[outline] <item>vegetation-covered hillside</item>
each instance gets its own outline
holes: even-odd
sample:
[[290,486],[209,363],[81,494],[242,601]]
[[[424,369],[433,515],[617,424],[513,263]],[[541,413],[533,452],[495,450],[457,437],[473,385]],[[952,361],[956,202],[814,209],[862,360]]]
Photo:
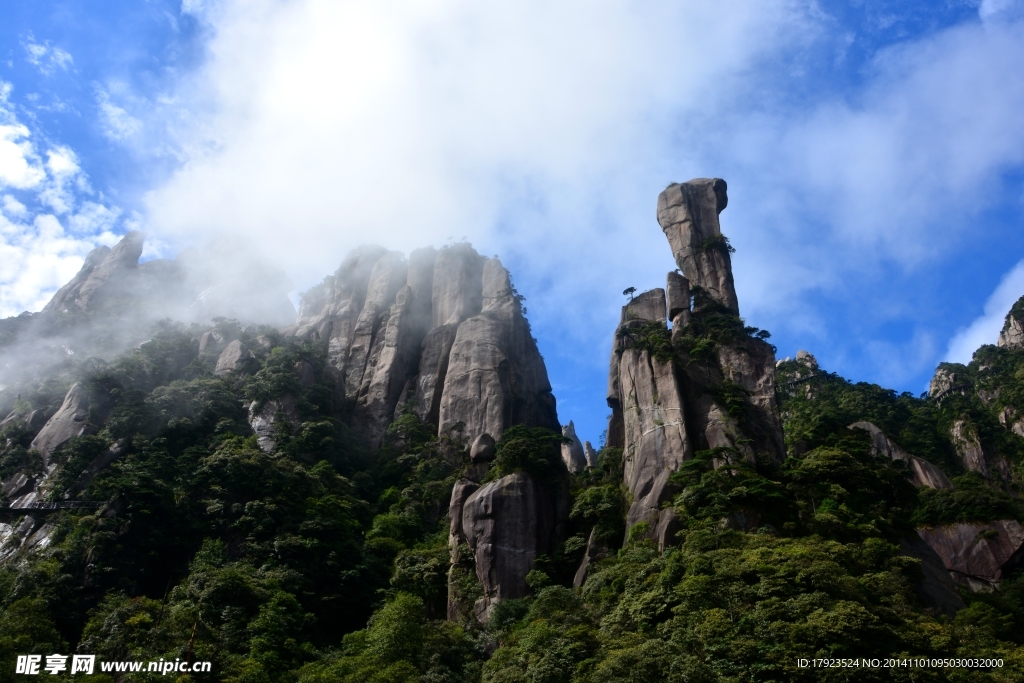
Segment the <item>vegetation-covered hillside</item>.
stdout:
[[[108,660],[211,659],[215,679],[230,681],[474,681],[503,682],[887,680],[1024,681],[1024,577],[1019,570],[992,592],[960,591],[968,606],[952,616],[933,610],[920,592],[921,561],[902,552],[900,541],[922,525],[1024,518],[1017,485],[1024,460],[1024,439],[1012,430],[1015,406],[1024,406],[1024,352],[984,346],[970,366],[952,368],[955,388],[937,401],[858,384],[790,360],[777,369],[789,459],[779,465],[732,462],[716,470],[712,463],[730,454],[701,450],[673,476],[675,509],[683,521],[675,543],[660,553],[641,527],[626,531],[621,452],[604,447],[599,466],[569,477],[559,458],[560,434],[514,426],[501,437],[491,472],[496,476],[525,469],[551,487],[568,476],[572,510],[565,540],[528,575],[533,597],[502,601],[483,626],[467,613],[446,619],[449,586],[470,602],[480,589],[473,574],[449,565],[447,508],[453,485],[471,463],[458,424],[440,438],[407,407],[392,424],[382,447],[371,452],[347,428],[325,367],[323,344],[283,339],[276,331],[219,322],[220,333],[241,339],[257,355],[244,371],[214,375],[214,359],[195,353],[200,329],[165,324],[143,345],[112,362],[78,361],[19,399],[15,412],[46,406],[53,412],[74,380],[114,398],[100,432],[70,440],[50,458],[60,466],[45,487],[50,501],[62,500],[69,489],[96,508],[55,511],[20,550],[11,535],[0,571],[0,680],[13,682],[15,655],[82,652]],[[799,669],[798,657],[1001,657],[1002,669]],[[874,454],[868,434],[847,425],[870,420],[909,452],[941,468],[956,488],[915,490],[902,462]],[[6,426],[0,446],[0,477],[42,474],[43,461],[29,446],[30,430],[16,419]],[[272,451],[261,450],[249,424],[250,407],[287,394],[296,396],[297,419],[280,421]],[[965,470],[953,433],[958,422],[1012,472],[1009,481]],[[593,564],[582,587],[571,587],[590,534],[608,555]],[[113,443],[121,455],[82,487],[78,474]],[[686,350],[667,345],[660,353],[686,364]],[[152,675],[118,674],[125,681]]]

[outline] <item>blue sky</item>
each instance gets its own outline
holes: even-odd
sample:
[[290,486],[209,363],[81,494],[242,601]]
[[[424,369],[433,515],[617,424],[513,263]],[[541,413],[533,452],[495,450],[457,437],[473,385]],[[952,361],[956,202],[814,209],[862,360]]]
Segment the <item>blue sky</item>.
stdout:
[[76,271],[88,250],[139,226],[151,235],[145,257],[166,256],[225,232],[273,257],[300,292],[334,269],[348,249],[367,240],[404,250],[466,237],[484,254],[500,254],[527,299],[530,319],[549,367],[563,422],[573,419],[582,438],[597,441],[603,428],[606,360],[624,288],[662,286],[672,256],[654,217],[657,194],[670,182],[717,175],[729,181],[730,203],[721,221],[734,246],[741,311],[749,323],[771,330],[781,357],[806,347],[827,369],[918,394],[943,358],[965,360],[980,343],[993,342],[1007,308],[1024,290],[1024,2],[1017,0],[922,2],[721,1],[717,3],[535,0],[482,4],[459,0],[349,2],[343,1],[1,2],[0,31],[0,316],[37,309]]

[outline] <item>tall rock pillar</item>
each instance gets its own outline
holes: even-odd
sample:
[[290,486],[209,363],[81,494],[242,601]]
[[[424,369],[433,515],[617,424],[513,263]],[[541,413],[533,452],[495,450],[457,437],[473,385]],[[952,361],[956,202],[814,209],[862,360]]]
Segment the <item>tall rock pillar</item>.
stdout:
[[[720,229],[719,214],[727,204],[726,183],[720,179],[699,179],[669,186],[659,197],[657,217],[682,272],[668,273],[666,290],[654,289],[638,295],[625,307],[614,338],[608,377],[607,401],[611,411],[606,445],[623,449],[624,482],[632,497],[626,525],[647,524],[649,536],[662,546],[673,541],[679,519],[669,506],[675,493],[670,478],[697,451],[713,451],[715,466],[742,460],[755,467],[762,460],[780,461],[785,457],[780,415],[775,396],[774,348],[758,336],[751,336],[740,317],[730,260],[731,248]],[[666,324],[672,322],[671,335]]]

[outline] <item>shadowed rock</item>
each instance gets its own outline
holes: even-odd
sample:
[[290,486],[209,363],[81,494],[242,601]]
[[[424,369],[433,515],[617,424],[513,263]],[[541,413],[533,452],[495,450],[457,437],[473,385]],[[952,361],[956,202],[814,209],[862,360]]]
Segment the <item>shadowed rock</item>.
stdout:
[[[450,501],[448,516],[450,521],[449,546],[451,565],[459,563],[459,545],[467,542],[467,536],[463,529],[463,509],[468,498],[480,488],[478,483],[462,477],[454,485]],[[447,619],[455,622],[459,617],[459,604],[455,587],[450,582],[447,607]]]
[[666,293],[668,313],[668,320],[674,320],[681,312],[690,312],[690,285],[688,279],[677,272],[673,271],[667,274]]
[[417,413],[422,421],[435,424],[438,420],[445,379],[448,371],[450,352],[455,339],[458,327],[454,325],[444,325],[428,332],[422,343],[419,365],[419,373],[415,387],[415,396],[417,407]]
[[966,605],[956,590],[956,585],[938,553],[916,533],[899,540],[902,554],[921,560],[922,580],[915,586],[918,592],[929,607],[948,616],[952,616]]
[[1000,520],[987,523],[961,523],[919,528],[918,533],[938,555],[954,579],[966,584],[973,590],[986,590],[995,586],[1024,560],[1024,527],[1015,520]]
[[484,433],[476,437],[471,446],[470,451],[470,458],[472,463],[476,464],[486,462],[493,462],[495,455],[495,440],[488,434]]
[[646,520],[653,530],[662,504],[672,492],[668,488],[668,478],[685,461],[691,458],[693,450],[686,429],[683,397],[684,393],[671,361],[663,363],[645,350],[628,348],[623,351],[619,365],[623,402],[622,406],[624,437],[623,463],[625,483],[633,498],[627,516],[627,527]]
[[682,184],[674,183],[661,193],[658,200],[657,218],[670,243],[677,264],[690,285],[702,288],[712,299],[737,315],[739,311],[731,267],[731,258],[720,229],[719,214],[727,205],[726,181],[719,179],[696,179]]
[[224,349],[229,340],[224,337],[221,333],[215,330],[209,330],[203,334],[200,338],[198,350],[200,355],[205,356],[219,356]]
[[408,378],[414,371],[420,346],[420,340],[412,321],[414,296],[411,288],[407,285],[400,289],[390,310],[385,329],[380,335],[381,343],[365,373],[364,382],[365,389],[361,388],[357,400],[357,412],[360,417],[364,432],[371,443],[375,445],[380,443],[401,397],[401,392]]
[[11,475],[3,482],[2,491],[3,497],[8,500],[14,500],[33,490],[35,486],[35,479],[23,473],[18,472]]
[[[614,340],[609,366],[606,400],[612,412],[608,425],[606,446],[623,449],[624,481],[632,499],[627,516],[627,528],[646,521],[650,538],[663,547],[672,543],[679,520],[661,508],[675,494],[668,479],[697,450],[714,450],[713,466],[719,467],[742,460],[755,467],[760,460],[780,462],[786,457],[781,416],[776,397],[774,349],[768,342],[738,333],[727,339],[700,339],[703,352],[698,357],[694,343],[683,343],[691,323],[724,324],[738,330],[741,324],[731,269],[730,248],[720,229],[718,214],[727,206],[726,183],[719,179],[699,179],[669,186],[659,197],[657,216],[681,271],[667,274],[666,290],[656,289],[644,292],[625,306]],[[696,294],[699,287],[701,305],[691,308],[691,294]],[[672,319],[672,336],[667,336],[666,318]],[[656,326],[661,326],[663,339],[658,338]]]
[[666,319],[666,307],[665,290],[658,288],[641,293],[631,300],[622,310],[620,324],[635,320],[640,321],[656,321],[664,323]]
[[986,479],[993,479],[1006,484],[1012,481],[1012,476],[1008,463],[1003,455],[998,453],[989,453],[978,437],[977,428],[969,421],[965,419],[960,419],[955,421],[950,431],[950,435],[958,456],[966,469],[980,474]]
[[345,395],[355,397],[361,386],[374,343],[382,329],[382,314],[388,311],[399,290],[407,279],[407,265],[399,252],[388,252],[379,259],[371,272],[366,294],[365,302],[356,320],[352,333],[352,341],[345,373]]
[[144,241],[144,234],[138,231],[130,231],[105,257],[101,263],[91,272],[77,292],[75,303],[79,308],[86,309],[99,302],[102,298],[111,296],[128,284],[128,275],[138,268],[138,260],[142,252]]
[[525,597],[530,593],[525,579],[539,554],[550,552],[555,526],[555,508],[548,494],[533,477],[525,473],[515,473],[488,484],[473,492],[465,501],[462,511],[461,530],[474,555],[477,576],[485,593],[474,608],[479,619],[484,622],[489,618],[491,609],[499,600]]
[[746,396],[746,401],[752,409],[747,421],[745,438],[750,439],[752,448],[778,462],[785,460],[785,447],[781,416],[776,396],[775,367],[775,356],[772,347],[760,339],[744,337],[731,344],[718,347],[716,354],[723,379],[741,387]]
[[893,460],[899,460],[907,463],[909,478],[915,486],[924,486],[937,489],[953,488],[952,484],[946,475],[937,467],[924,459],[911,455],[890,439],[876,426],[872,423],[863,421],[849,425],[849,429],[859,429],[867,431],[870,435],[872,440],[872,455],[882,455]]
[[582,587],[588,577],[591,567],[591,565],[609,556],[610,551],[605,544],[597,540],[597,528],[590,531],[584,556],[577,571],[574,576],[573,587],[578,588]]
[[585,457],[587,464],[590,468],[599,466],[599,461],[598,452],[594,450],[594,449],[590,441],[584,441],[583,444]]
[[1013,406],[1005,406],[1000,412],[998,416],[1000,423],[1010,431],[1019,436],[1024,438],[1024,416],[1020,416]]
[[105,246],[101,246],[92,250],[87,256],[83,265],[77,274],[66,284],[58,290],[44,308],[42,312],[68,312],[77,306],[77,301],[81,288],[110,253],[111,249]]
[[9,425],[17,423],[21,423],[33,433],[37,433],[45,424],[47,420],[45,414],[42,410],[36,409],[23,414],[16,411],[13,411],[4,418],[0,423],[0,431]]
[[65,500],[72,498],[82,491],[96,475],[128,451],[125,440],[119,440],[109,446],[91,461],[81,473],[73,485],[62,495]]

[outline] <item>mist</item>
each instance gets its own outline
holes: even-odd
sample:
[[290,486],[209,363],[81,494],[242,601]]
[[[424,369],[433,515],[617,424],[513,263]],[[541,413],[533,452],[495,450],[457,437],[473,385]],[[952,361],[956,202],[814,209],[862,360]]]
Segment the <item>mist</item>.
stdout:
[[296,312],[287,294],[293,286],[283,272],[256,251],[245,246],[236,235],[215,236],[200,249],[186,249],[175,259],[156,259],[139,262],[146,236],[135,230],[110,249],[102,245],[90,253],[78,274],[59,290],[41,311],[0,320],[0,413],[7,416],[21,397],[40,409],[62,397],[66,387],[85,374],[101,369],[106,362],[145,342],[164,326],[191,327],[197,347],[200,334],[226,319],[242,325],[281,327],[294,323]]

